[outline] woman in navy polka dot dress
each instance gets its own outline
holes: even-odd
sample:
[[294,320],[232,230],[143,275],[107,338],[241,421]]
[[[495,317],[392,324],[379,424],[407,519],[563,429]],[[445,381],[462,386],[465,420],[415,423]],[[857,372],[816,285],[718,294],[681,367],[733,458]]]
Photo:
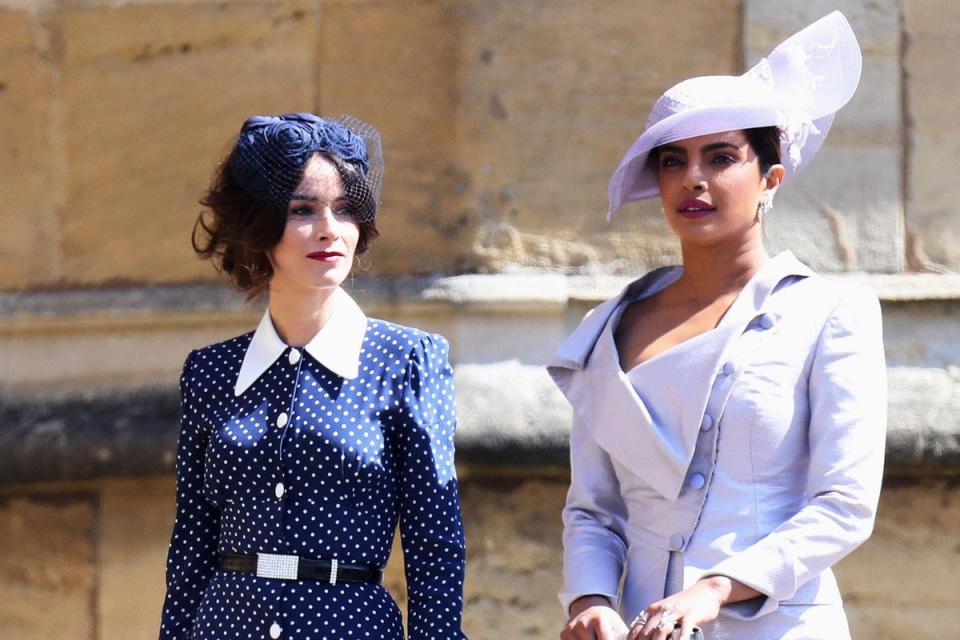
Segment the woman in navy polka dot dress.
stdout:
[[454,466],[455,408],[447,342],[440,336],[367,317],[340,286],[349,273],[355,253],[363,252],[377,232],[374,220],[382,164],[376,132],[356,119],[325,120],[306,113],[248,119],[203,202],[213,215],[199,220],[194,246],[252,296],[268,292],[270,306],[255,332],[191,352],[181,378],[183,413],[177,460],[177,509],[167,566],[167,587],[160,638],[190,639],[400,640],[404,637],[400,610],[380,581],[399,523],[409,597],[408,630],[410,640],[460,639],[465,548]]

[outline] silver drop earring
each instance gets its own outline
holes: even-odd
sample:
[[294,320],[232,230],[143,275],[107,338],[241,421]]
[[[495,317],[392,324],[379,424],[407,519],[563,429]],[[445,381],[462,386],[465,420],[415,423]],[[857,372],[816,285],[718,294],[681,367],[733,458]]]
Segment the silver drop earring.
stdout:
[[772,210],[773,206],[773,198],[772,194],[768,192],[769,193],[764,194],[759,203],[758,208],[758,216],[763,216],[767,214]]

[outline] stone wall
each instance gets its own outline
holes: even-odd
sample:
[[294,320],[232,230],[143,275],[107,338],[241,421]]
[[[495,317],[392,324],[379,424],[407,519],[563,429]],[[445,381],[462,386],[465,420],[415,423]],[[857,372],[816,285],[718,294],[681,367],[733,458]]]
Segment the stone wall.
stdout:
[[[472,639],[554,638],[563,620],[554,595],[559,583],[559,512],[565,488],[569,410],[541,367],[584,312],[648,267],[677,260],[677,245],[652,202],[629,204],[611,225],[604,222],[607,179],[663,88],[694,74],[740,73],[780,39],[835,7],[847,13],[864,49],[864,73],[859,92],[838,116],[823,151],[796,181],[782,188],[766,232],[771,250],[790,248],[817,270],[867,281],[881,296],[891,385],[888,471],[875,536],[837,568],[856,637],[895,640],[952,634],[960,589],[960,548],[949,534],[960,526],[960,276],[947,273],[960,266],[960,218],[949,206],[948,169],[959,153],[957,71],[960,11],[952,0],[727,0],[663,3],[645,0],[0,0],[0,488],[0,631],[17,640],[155,638],[162,594],[163,561],[172,518],[172,463],[177,430],[176,376],[189,349],[253,329],[261,310],[222,286],[211,268],[193,257],[188,238],[209,175],[247,115],[300,110],[356,114],[381,128],[387,160],[378,240],[348,284],[369,314],[445,333],[452,343],[460,417],[458,445],[470,555],[466,627]],[[395,559],[387,581],[401,600],[403,586]]]
[[957,267],[960,225],[950,210],[944,171],[960,146],[953,122],[958,105],[949,61],[960,26],[957,4],[947,0],[774,2],[759,0],[674,3],[667,12],[654,0],[326,0],[205,1],[1,0],[0,5],[0,139],[0,213],[6,231],[0,239],[0,288],[103,285],[116,282],[177,283],[215,278],[209,267],[194,260],[186,240],[211,171],[246,115],[294,110],[353,113],[381,127],[387,159],[381,223],[384,233],[369,261],[370,274],[399,275],[552,267],[575,271],[629,273],[676,258],[676,248],[653,203],[632,204],[610,226],[603,221],[607,179],[663,88],[691,75],[740,72],[785,36],[834,7],[846,11],[864,47],[864,76],[854,101],[840,113],[823,152],[796,183],[784,189],[768,232],[774,248],[789,246],[817,269],[890,272]]
[[[5,637],[19,639],[136,640],[156,638],[163,595],[163,564],[173,516],[173,478],[156,476],[135,480],[104,480],[73,485],[21,487],[0,492],[0,545],[18,552],[0,557],[0,613]],[[463,468],[462,502],[469,545],[464,628],[471,640],[556,639],[564,617],[555,594],[560,580],[560,512],[568,479],[564,474],[490,473]],[[955,539],[943,534],[960,529],[960,502],[955,488],[945,481],[916,480],[890,484],[883,493],[875,533],[865,545],[836,566],[855,639],[904,640],[920,637],[949,637],[960,602],[960,550]],[[405,598],[400,547],[396,544],[385,583],[402,604]]]

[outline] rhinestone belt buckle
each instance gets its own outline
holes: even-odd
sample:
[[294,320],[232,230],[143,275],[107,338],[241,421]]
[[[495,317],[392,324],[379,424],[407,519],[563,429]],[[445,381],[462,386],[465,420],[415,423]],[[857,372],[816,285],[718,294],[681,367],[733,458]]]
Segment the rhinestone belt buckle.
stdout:
[[264,553],[257,553],[257,569],[256,573],[258,577],[288,580],[298,580],[298,573],[299,557],[295,555],[272,554]]

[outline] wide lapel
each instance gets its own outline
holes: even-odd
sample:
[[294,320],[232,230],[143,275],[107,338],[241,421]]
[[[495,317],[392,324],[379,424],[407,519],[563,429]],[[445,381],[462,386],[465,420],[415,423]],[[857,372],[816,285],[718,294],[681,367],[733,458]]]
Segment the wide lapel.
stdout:
[[613,338],[613,328],[607,325],[616,321],[617,311],[624,302],[655,294],[676,280],[682,271],[677,267],[665,267],[654,271],[628,286],[620,295],[596,307],[563,344],[548,365],[549,373],[600,446],[623,465],[642,476],[659,492],[666,495],[672,491],[668,480],[676,475],[681,455],[672,436],[659,432],[642,400],[637,394],[621,369]]
[[600,446],[615,460],[638,476],[667,499],[676,500],[681,492],[688,467],[693,457],[700,426],[716,380],[721,376],[726,382],[717,391],[728,395],[742,369],[724,361],[730,343],[745,330],[777,286],[787,277],[812,275],[811,271],[788,252],[783,252],[767,263],[748,283],[715,329],[664,353],[662,362],[651,362],[654,370],[666,366],[670,371],[653,377],[655,392],[674,397],[680,408],[679,424],[657,424],[628,377],[620,367],[611,325],[625,298],[634,299],[655,293],[680,277],[679,269],[659,270],[634,283],[618,297],[596,308],[562,346],[548,366],[548,371]]
[[662,267],[652,271],[629,285],[614,298],[608,300],[589,311],[578,326],[557,350],[546,366],[552,376],[563,375],[563,369],[580,370],[584,368],[598,338],[605,327],[610,317],[620,306],[625,299],[635,300],[658,292],[676,280],[682,272],[679,267]]

